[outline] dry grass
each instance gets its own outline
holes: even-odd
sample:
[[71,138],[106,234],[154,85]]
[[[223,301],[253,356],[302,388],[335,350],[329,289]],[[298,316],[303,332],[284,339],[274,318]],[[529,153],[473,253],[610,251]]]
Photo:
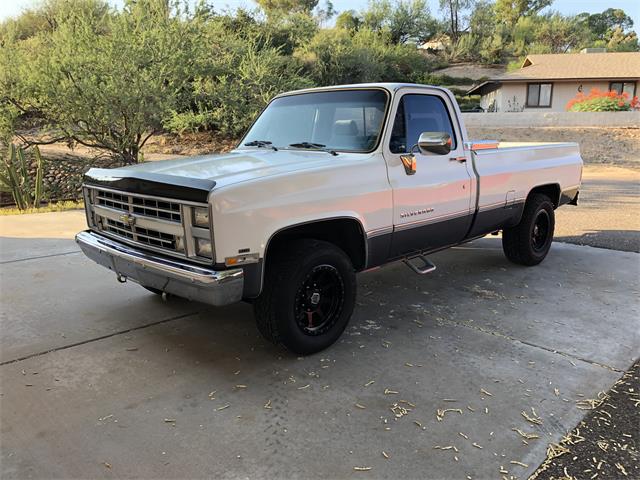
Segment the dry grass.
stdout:
[[71,210],[84,209],[84,203],[81,201],[61,201],[44,205],[39,208],[32,208],[24,210],[20,210],[14,207],[8,207],[0,208],[0,216],[17,215],[24,214],[41,213],[58,212]]

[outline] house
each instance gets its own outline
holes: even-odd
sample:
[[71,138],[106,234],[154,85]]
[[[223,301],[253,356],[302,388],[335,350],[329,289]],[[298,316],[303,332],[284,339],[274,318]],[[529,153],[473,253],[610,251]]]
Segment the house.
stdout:
[[446,35],[442,35],[433,38],[416,46],[420,50],[436,52],[444,52],[451,43],[450,37]]
[[631,97],[639,95],[640,73],[640,52],[607,53],[596,49],[584,49],[581,53],[571,54],[536,54],[528,55],[520,69],[488,80],[470,89],[467,95],[481,95],[481,107],[488,111],[508,112],[531,111],[565,111],[567,103],[580,92],[587,94],[594,88],[604,91],[612,90],[619,93],[626,92]]

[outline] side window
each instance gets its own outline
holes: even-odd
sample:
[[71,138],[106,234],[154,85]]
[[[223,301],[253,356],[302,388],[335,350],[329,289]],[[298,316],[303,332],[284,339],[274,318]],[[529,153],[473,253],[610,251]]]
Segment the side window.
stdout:
[[406,94],[401,98],[394,121],[390,143],[390,149],[392,153],[406,153],[416,144],[421,133],[426,132],[448,132],[452,139],[452,149],[456,149],[456,140],[449,112],[443,100],[439,96],[420,94]]

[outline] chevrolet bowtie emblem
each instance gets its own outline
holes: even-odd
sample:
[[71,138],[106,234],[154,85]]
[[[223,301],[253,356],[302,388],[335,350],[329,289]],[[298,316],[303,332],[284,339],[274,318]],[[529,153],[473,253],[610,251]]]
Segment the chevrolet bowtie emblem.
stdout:
[[134,225],[136,221],[136,217],[132,215],[128,214],[124,214],[120,215],[119,220],[123,223],[130,225],[128,226],[132,226]]

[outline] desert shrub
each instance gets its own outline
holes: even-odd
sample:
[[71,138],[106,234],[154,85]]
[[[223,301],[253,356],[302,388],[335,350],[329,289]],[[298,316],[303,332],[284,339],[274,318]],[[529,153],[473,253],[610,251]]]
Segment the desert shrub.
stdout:
[[627,111],[639,108],[640,104],[637,97],[632,98],[625,92],[619,94],[614,91],[604,92],[597,89],[592,89],[587,96],[580,91],[573,99],[569,101],[566,107],[567,111],[580,112],[619,111]]
[[243,34],[230,31],[222,25],[215,22],[207,26],[203,42],[207,49],[203,53],[203,65],[192,77],[187,87],[185,97],[189,101],[176,106],[165,120],[163,126],[168,130],[177,133],[192,132],[204,130],[214,131],[233,137],[240,135],[250,124],[258,113],[274,95],[283,91],[313,86],[311,82],[300,74],[302,66],[297,60],[283,54],[280,47],[272,46],[262,38],[248,38]]
[[0,67],[7,64],[16,68],[9,78],[0,77],[7,97],[26,112],[33,112],[44,119],[54,137],[111,152],[127,163],[136,163],[141,148],[151,135],[161,130],[163,119],[179,104],[194,71],[200,67],[199,61],[204,55],[198,50],[203,48],[202,34],[197,21],[183,22],[185,12],[176,4],[170,4],[161,0],[141,0],[127,4],[120,14],[109,9],[99,18],[91,11],[68,9],[55,18],[56,29],[43,31],[25,41],[7,42],[0,55]]
[[477,111],[480,107],[480,95],[475,95],[469,96],[456,94],[456,99],[460,109],[463,112],[473,111]]
[[472,85],[480,81],[467,77],[452,77],[448,75],[444,74],[436,74],[426,73],[419,78],[421,84],[422,83],[432,85],[442,85],[446,86],[461,85]]
[[325,29],[319,31],[309,43],[296,51],[294,55],[305,64],[305,73],[318,85],[383,81],[415,81],[424,72],[431,69],[430,61],[417,51],[414,45],[392,43],[385,32],[379,32],[363,27],[354,32],[343,28]]

